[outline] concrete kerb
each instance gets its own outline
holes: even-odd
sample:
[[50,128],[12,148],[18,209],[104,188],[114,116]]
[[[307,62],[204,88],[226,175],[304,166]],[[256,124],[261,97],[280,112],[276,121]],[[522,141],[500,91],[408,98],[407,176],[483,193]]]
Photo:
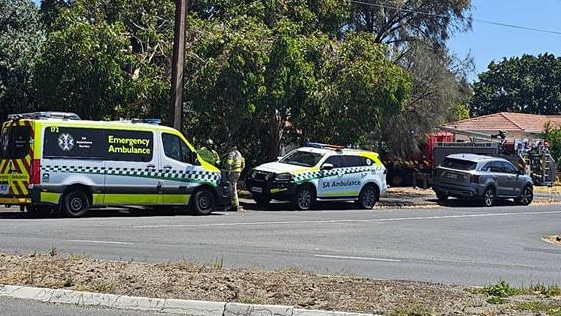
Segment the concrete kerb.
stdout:
[[0,296],[21,299],[25,299],[58,304],[69,304],[81,306],[92,306],[131,310],[151,311],[155,312],[196,316],[381,316],[376,314],[358,313],[353,313],[334,311],[312,310],[298,309],[291,306],[248,304],[229,302],[219,302],[173,299],[164,299],[86,292],[62,289],[53,289],[6,285],[0,285]]

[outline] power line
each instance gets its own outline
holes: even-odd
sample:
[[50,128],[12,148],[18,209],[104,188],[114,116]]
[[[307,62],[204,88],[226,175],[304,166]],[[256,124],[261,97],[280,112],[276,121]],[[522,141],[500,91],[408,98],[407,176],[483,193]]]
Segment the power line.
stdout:
[[[480,23],[493,25],[524,30],[538,32],[553,34],[557,35],[561,35],[561,31],[550,30],[528,27],[518,25],[499,22],[474,18],[472,20]],[[446,18],[446,16],[438,14],[433,13],[414,10],[405,9],[388,5],[365,2],[357,0],[352,0],[349,2],[373,7],[385,8],[386,9],[391,9],[408,13],[415,13],[424,15],[437,17]],[[561,0],[555,0],[560,2]]]
[[485,20],[477,19],[473,19],[473,21],[488,24],[500,26],[507,27],[524,30],[539,32],[552,34],[561,35],[561,31],[557,31],[542,29],[527,27],[511,24],[504,23]]

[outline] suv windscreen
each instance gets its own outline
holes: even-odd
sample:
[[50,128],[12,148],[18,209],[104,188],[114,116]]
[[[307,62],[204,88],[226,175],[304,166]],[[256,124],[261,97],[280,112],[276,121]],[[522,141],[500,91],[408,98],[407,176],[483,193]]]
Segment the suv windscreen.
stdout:
[[315,166],[323,156],[322,154],[305,151],[294,150],[278,161],[281,163],[310,167]]
[[6,127],[2,130],[2,134],[0,136],[0,158],[17,159],[22,158],[29,154],[30,148],[30,144],[31,126],[11,126],[10,128]]
[[443,167],[454,169],[463,170],[467,171],[476,169],[477,163],[472,161],[450,158],[445,158],[441,165]]

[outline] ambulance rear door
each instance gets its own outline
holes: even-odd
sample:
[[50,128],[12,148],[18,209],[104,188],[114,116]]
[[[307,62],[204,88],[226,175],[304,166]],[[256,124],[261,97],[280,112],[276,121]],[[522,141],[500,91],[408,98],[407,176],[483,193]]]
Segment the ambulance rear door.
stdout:
[[25,205],[31,203],[28,187],[33,165],[33,145],[34,141],[32,121],[25,119],[19,120],[11,120],[4,123],[0,135],[0,204],[10,205],[15,204]]

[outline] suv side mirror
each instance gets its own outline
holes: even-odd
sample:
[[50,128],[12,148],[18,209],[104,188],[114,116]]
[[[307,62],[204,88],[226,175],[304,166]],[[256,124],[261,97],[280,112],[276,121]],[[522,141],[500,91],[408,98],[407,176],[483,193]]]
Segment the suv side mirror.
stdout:
[[334,165],[330,163],[326,163],[321,166],[321,170],[332,170],[334,167]]

